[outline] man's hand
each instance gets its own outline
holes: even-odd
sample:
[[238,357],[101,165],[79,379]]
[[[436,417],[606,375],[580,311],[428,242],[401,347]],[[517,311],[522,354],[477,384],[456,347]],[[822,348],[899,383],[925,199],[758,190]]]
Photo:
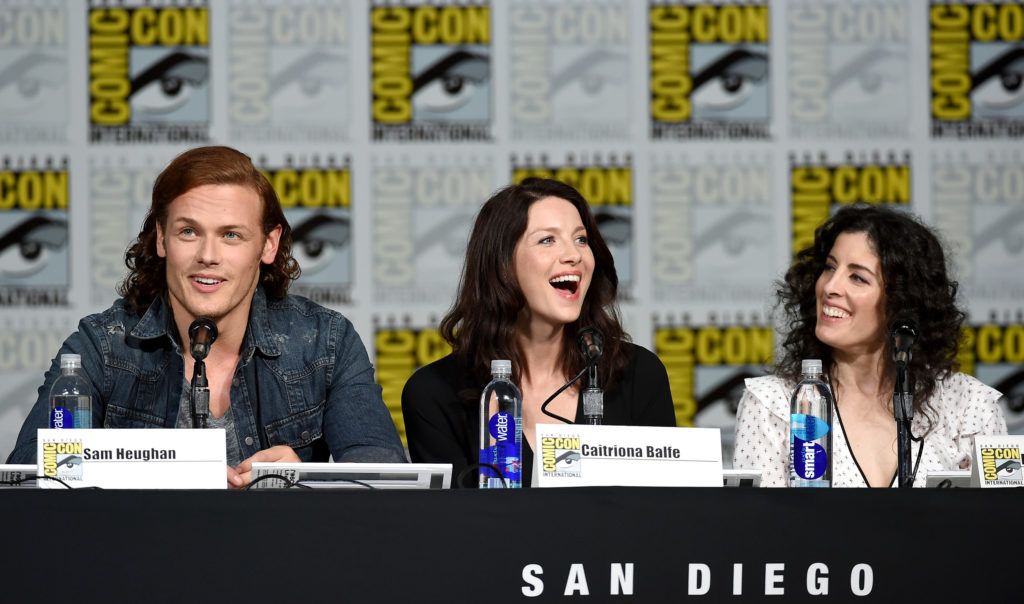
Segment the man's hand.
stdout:
[[280,445],[259,451],[232,469],[229,465],[227,476],[229,485],[233,488],[242,488],[250,483],[252,479],[251,472],[253,462],[302,462],[294,450],[286,445]]

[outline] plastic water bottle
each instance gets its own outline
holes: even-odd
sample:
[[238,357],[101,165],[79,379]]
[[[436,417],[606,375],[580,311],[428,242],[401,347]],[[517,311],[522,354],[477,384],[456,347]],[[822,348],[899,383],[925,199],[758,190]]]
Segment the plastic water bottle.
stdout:
[[[491,360],[492,379],[483,390],[480,405],[480,488],[521,488],[522,412],[522,395],[511,379],[511,362],[507,360]],[[501,474],[496,473],[493,468],[497,468]]]
[[829,386],[822,378],[822,361],[814,359],[802,360],[802,377],[791,399],[790,440],[790,487],[830,487],[832,470],[831,439],[833,399]]
[[50,402],[49,427],[58,429],[79,428],[92,428],[92,409],[89,384],[81,374],[81,356],[77,354],[62,354],[60,363],[61,375],[52,385],[49,398]]

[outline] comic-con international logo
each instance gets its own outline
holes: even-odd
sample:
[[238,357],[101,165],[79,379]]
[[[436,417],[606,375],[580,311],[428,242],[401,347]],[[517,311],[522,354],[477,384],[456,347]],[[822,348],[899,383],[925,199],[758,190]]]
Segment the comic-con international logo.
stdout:
[[546,436],[541,439],[540,461],[544,476],[563,477],[580,477],[582,468],[581,439],[577,436],[558,437]]
[[905,207],[911,203],[911,166],[909,153],[901,155],[873,152],[869,154],[847,154],[845,161],[833,163],[824,155],[816,159],[805,157],[801,160],[790,154],[790,175],[792,214],[792,253],[795,254],[813,243],[815,230],[831,216],[840,206],[859,203]]
[[634,228],[635,220],[632,157],[628,154],[623,155],[594,153],[576,155],[568,154],[562,162],[550,161],[547,156],[536,157],[511,158],[513,183],[517,184],[529,177],[538,177],[558,180],[576,188],[587,201],[593,213],[599,229],[613,256],[619,282],[620,298],[632,298],[634,251]]
[[1018,2],[994,3],[944,3],[932,2],[929,9],[930,43],[930,110],[933,137],[963,138],[1000,136],[1019,137],[1024,135],[1024,48],[1021,43],[1024,38],[1024,7]]
[[910,49],[909,38],[911,5],[902,0],[886,0],[867,2],[801,0],[786,3],[787,89],[790,130],[796,136],[825,137],[850,137],[907,136],[910,107]]
[[68,111],[68,5],[63,2],[7,3],[0,9],[0,142],[23,142],[38,143],[59,142],[67,140]]
[[58,313],[35,313],[27,314],[6,309],[0,312],[0,449],[10,451],[15,443],[20,427],[37,398],[42,375],[50,368],[55,353],[60,347],[67,335],[75,330],[76,319],[54,316]]
[[62,306],[67,304],[70,269],[68,212],[69,202],[69,172],[66,158],[60,159],[33,157],[4,157],[0,166],[0,306]]
[[372,126],[372,139],[386,141],[490,141],[492,120],[491,33],[490,7],[487,3],[437,2],[397,5],[387,0],[374,0],[370,15],[371,59],[370,74]]
[[406,440],[401,404],[401,394],[406,382],[418,368],[440,359],[451,353],[451,348],[444,340],[436,328],[414,327],[407,320],[403,326],[396,326],[394,320],[383,322],[380,317],[375,317],[375,360],[376,378],[382,389],[383,398],[404,444]]
[[42,459],[40,463],[40,470],[43,476],[66,481],[82,481],[83,470],[84,450],[81,440],[68,440],[57,442],[44,442],[42,446],[43,452]]
[[373,276],[375,301],[383,303],[429,305],[435,308],[449,304],[455,295],[462,270],[467,242],[479,206],[493,191],[492,157],[432,157],[428,159],[404,156],[380,158],[372,173],[373,243]]
[[273,166],[261,157],[262,170],[274,188],[292,230],[292,255],[299,264],[302,274],[290,289],[291,293],[304,296],[320,304],[329,305],[348,304],[351,300],[353,256],[352,235],[352,190],[350,158],[330,155],[325,157],[286,156],[283,165]]
[[298,3],[287,0],[235,0],[228,9],[228,112],[233,138],[258,141],[303,140],[341,141],[347,139],[351,112],[350,24],[348,3],[344,1]]
[[1024,473],[1022,473],[1022,463],[1020,447],[1008,445],[1006,446],[984,446],[980,448],[980,474],[983,485],[990,486],[1024,486]]
[[710,154],[701,154],[699,159],[674,154],[652,157],[650,182],[652,207],[651,226],[651,272],[655,299],[660,302],[678,303],[682,301],[711,304],[720,309],[732,305],[747,306],[750,300],[759,300],[767,294],[768,281],[764,276],[774,274],[777,269],[772,260],[775,241],[773,222],[772,162],[768,155],[733,155],[716,157]]
[[1001,403],[1010,434],[1024,433],[1024,318],[1018,310],[1014,317],[1006,313],[994,313],[990,321],[965,327],[964,336],[958,358],[960,370],[972,375],[1004,394]]
[[509,107],[512,137],[516,139],[622,139],[630,136],[632,86],[629,53],[632,40],[629,0],[570,0],[551,3],[515,3],[508,7],[508,24],[510,51],[508,88],[511,96]]
[[88,10],[88,90],[90,142],[140,143],[185,142],[207,141],[210,120],[209,57],[209,10],[204,2],[194,1],[166,2],[93,0]]
[[650,52],[649,57],[651,134],[654,139],[730,138],[763,139],[769,137],[770,116],[769,42],[770,24],[768,7],[762,3],[689,4],[678,1],[664,2],[652,0],[649,9]]
[[744,379],[762,375],[764,367],[770,365],[773,359],[773,327],[763,324],[752,314],[750,324],[741,324],[742,314],[737,314],[735,324],[694,326],[670,317],[663,319],[655,316],[654,350],[667,369],[678,426],[718,427],[723,429],[723,441],[730,443],[735,421],[735,413],[744,388]]
[[160,171],[172,158],[174,154],[168,153],[155,156],[140,156],[136,154],[106,154],[92,158],[89,171],[90,227],[89,248],[90,252],[89,273],[92,303],[98,305],[108,305],[117,295],[115,290],[126,274],[125,251],[140,230],[150,205],[153,182]]
[[1010,308],[1020,308],[1020,301],[1024,299],[1024,206],[1024,163],[1019,151],[1005,152],[987,149],[976,154],[963,150],[934,154],[930,179],[934,223],[940,230],[946,243],[955,251],[950,258],[972,314],[1008,304]]

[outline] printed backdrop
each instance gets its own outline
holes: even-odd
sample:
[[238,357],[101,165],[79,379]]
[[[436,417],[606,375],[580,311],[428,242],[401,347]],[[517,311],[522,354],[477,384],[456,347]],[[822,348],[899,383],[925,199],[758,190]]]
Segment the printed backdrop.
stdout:
[[401,433],[400,393],[411,372],[449,352],[435,329],[457,287],[468,232],[480,204],[498,187],[534,175],[562,179],[587,197],[613,253],[622,285],[621,306],[629,333],[666,363],[679,424],[721,427],[728,461],[736,406],[745,378],[766,371],[779,346],[770,286],[831,211],[854,202],[893,205],[919,214],[943,232],[970,317],[960,361],[964,369],[1004,392],[1011,432],[1024,433],[1024,10],[1020,3],[822,0],[715,2],[604,0],[159,0],[0,0],[0,457],[6,457],[50,361],[81,316],[108,307],[124,271],[123,252],[140,227],[154,177],[179,151],[204,142],[233,145],[252,156],[277,189],[296,235],[295,253],[304,270],[293,290],[344,313],[354,322],[374,360],[387,404]]

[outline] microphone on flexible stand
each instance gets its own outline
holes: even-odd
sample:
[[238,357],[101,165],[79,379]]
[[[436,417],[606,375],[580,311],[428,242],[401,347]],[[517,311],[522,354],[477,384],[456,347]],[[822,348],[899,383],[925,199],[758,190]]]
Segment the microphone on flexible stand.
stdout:
[[912,348],[919,334],[916,324],[911,319],[901,318],[893,322],[891,330],[893,345],[893,359],[896,365],[896,375],[893,398],[893,410],[897,428],[898,462],[898,487],[903,488],[912,487],[914,478],[911,468],[911,448],[910,443],[912,439],[911,426],[914,412],[908,365],[912,358]]
[[579,380],[585,373],[589,373],[587,387],[583,393],[584,414],[588,424],[599,425],[603,423],[603,393],[599,387],[598,382],[597,363],[603,353],[603,336],[596,329],[589,327],[581,330],[577,338],[579,346],[587,362],[583,369],[546,399],[541,406],[541,413],[567,424],[573,424],[573,421],[548,411],[547,406],[560,394]]
[[583,393],[584,416],[588,425],[603,425],[603,392],[598,383],[598,361],[603,353],[603,337],[596,329],[589,327],[581,330],[578,336],[579,345],[588,362],[588,381],[587,386]]
[[216,324],[210,319],[203,316],[193,321],[188,329],[189,339],[189,349],[194,361],[194,369],[191,384],[191,406],[190,410],[193,426],[197,428],[205,428],[209,410],[209,389],[204,361],[218,335]]

